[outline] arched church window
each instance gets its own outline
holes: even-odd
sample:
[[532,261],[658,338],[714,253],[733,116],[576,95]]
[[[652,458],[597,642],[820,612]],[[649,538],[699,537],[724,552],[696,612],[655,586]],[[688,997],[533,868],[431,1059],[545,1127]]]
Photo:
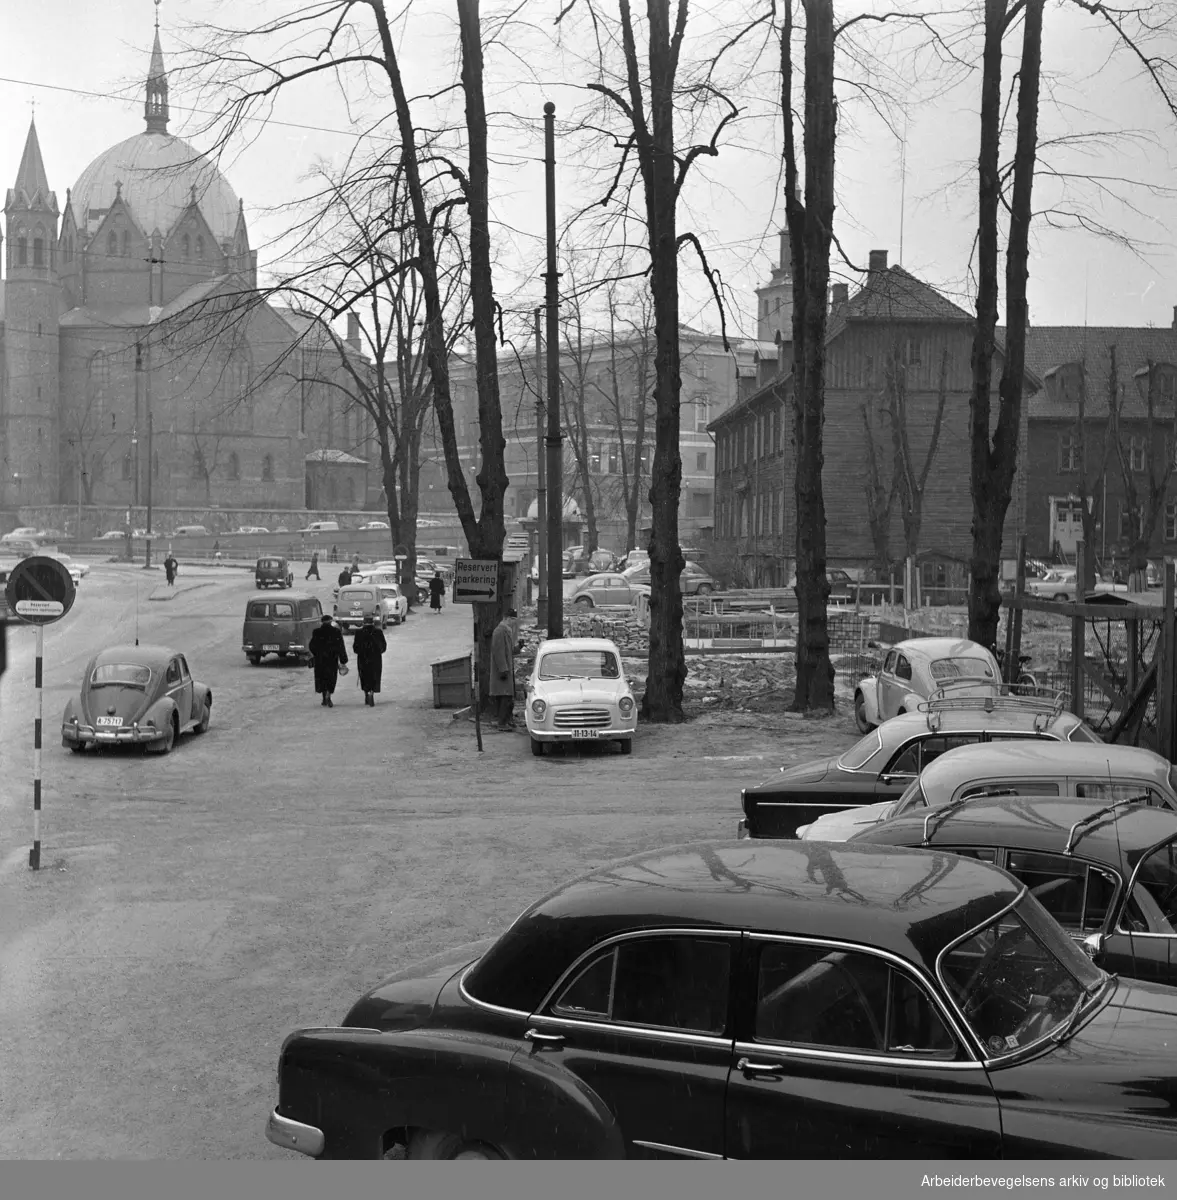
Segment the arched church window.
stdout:
[[262,475],[261,477],[263,481],[274,481],[273,464],[273,460],[271,455],[268,454],[264,456],[262,464]]
[[236,451],[229,454],[227,470],[229,480],[240,480],[240,462]]
[[108,234],[107,243],[107,254],[112,257],[117,255],[118,246],[117,239],[117,235],[113,230]]
[[131,454],[129,452],[124,455],[122,462],[122,477],[124,481],[129,481],[132,477],[132,472],[133,462]]
[[17,264],[22,266],[28,264],[28,238],[22,229],[18,234],[17,243]]
[[203,260],[204,256],[204,240],[202,236],[198,235],[196,239],[196,250],[197,258]]
[[[109,396],[110,380],[110,361],[100,350],[90,357],[87,368],[87,400],[91,411],[97,419],[104,414]],[[114,426],[114,417],[112,413],[112,429]]]
[[190,258],[191,254],[191,240],[189,235],[185,233],[182,239],[182,249],[183,257],[186,259]]
[[124,230],[122,234],[122,257],[128,257],[130,253],[130,236],[129,231]]
[[42,226],[37,226],[34,232],[33,245],[33,265],[39,267],[45,265],[45,245],[44,230]]

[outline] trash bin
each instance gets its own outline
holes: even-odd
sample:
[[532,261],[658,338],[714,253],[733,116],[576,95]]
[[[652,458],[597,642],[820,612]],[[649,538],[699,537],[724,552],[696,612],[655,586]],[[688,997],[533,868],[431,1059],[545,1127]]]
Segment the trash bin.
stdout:
[[437,660],[432,663],[432,671],[434,702],[434,708],[448,707],[459,708],[473,703],[471,654],[457,658]]

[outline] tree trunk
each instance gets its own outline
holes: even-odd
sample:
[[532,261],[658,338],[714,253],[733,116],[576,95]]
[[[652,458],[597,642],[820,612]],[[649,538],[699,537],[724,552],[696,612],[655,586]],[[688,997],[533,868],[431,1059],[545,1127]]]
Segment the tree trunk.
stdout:
[[999,416],[990,441],[990,396],[998,297],[997,274],[998,209],[1000,202],[1001,43],[1006,21],[1006,0],[987,0],[981,107],[981,145],[979,158],[978,315],[972,355],[973,379],[970,429],[973,508],[973,542],[969,599],[969,638],[986,646],[995,646],[1001,599],[999,577],[1003,529],[1016,469],[1025,366],[1026,303],[1032,187],[1036,153],[1043,0],[1025,0],[1022,58],[1018,74],[1018,105],[1009,234],[1006,256],[1006,332],[1004,366],[999,387]]
[[[786,199],[789,232],[799,270],[794,270],[794,346],[793,387],[796,465],[795,479],[798,624],[794,711],[834,711],[834,673],[829,657],[827,606],[830,589],[826,572],[826,520],[822,480],[823,452],[825,346],[830,243],[832,237],[835,133],[833,10],[831,0],[806,0],[804,140],[805,162],[805,207],[796,199],[796,164],[787,94],[791,89],[791,65],[787,68],[785,119],[787,132]],[[788,60],[791,12],[786,23],[782,53]]]

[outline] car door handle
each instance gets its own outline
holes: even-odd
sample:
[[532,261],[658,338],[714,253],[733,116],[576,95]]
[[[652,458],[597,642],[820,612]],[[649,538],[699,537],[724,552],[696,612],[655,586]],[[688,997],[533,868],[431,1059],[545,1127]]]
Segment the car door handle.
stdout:
[[526,1031],[524,1039],[532,1042],[539,1049],[549,1048],[553,1049],[562,1048],[565,1040],[564,1035],[556,1033],[547,1033],[533,1028]]
[[784,1063],[774,1062],[758,1062],[745,1057],[737,1061],[737,1068],[747,1077],[751,1079],[761,1078],[768,1079],[778,1079],[785,1071]]

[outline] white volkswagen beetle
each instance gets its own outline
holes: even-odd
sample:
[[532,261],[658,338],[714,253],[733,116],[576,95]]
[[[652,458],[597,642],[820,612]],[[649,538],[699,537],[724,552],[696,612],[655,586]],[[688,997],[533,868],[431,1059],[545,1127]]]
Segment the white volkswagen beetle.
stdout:
[[866,733],[883,722],[901,713],[914,711],[936,691],[947,688],[960,695],[998,694],[1002,676],[994,655],[979,644],[968,640],[944,637],[926,637],[900,642],[888,650],[878,674],[862,678],[857,687],[854,701],[856,723],[860,732]]
[[624,673],[620,652],[611,640],[595,638],[566,638],[547,640],[538,646],[534,667],[527,685],[525,715],[533,755],[542,756],[546,743],[609,740],[620,742],[622,754],[630,754],[637,721],[637,704]]

